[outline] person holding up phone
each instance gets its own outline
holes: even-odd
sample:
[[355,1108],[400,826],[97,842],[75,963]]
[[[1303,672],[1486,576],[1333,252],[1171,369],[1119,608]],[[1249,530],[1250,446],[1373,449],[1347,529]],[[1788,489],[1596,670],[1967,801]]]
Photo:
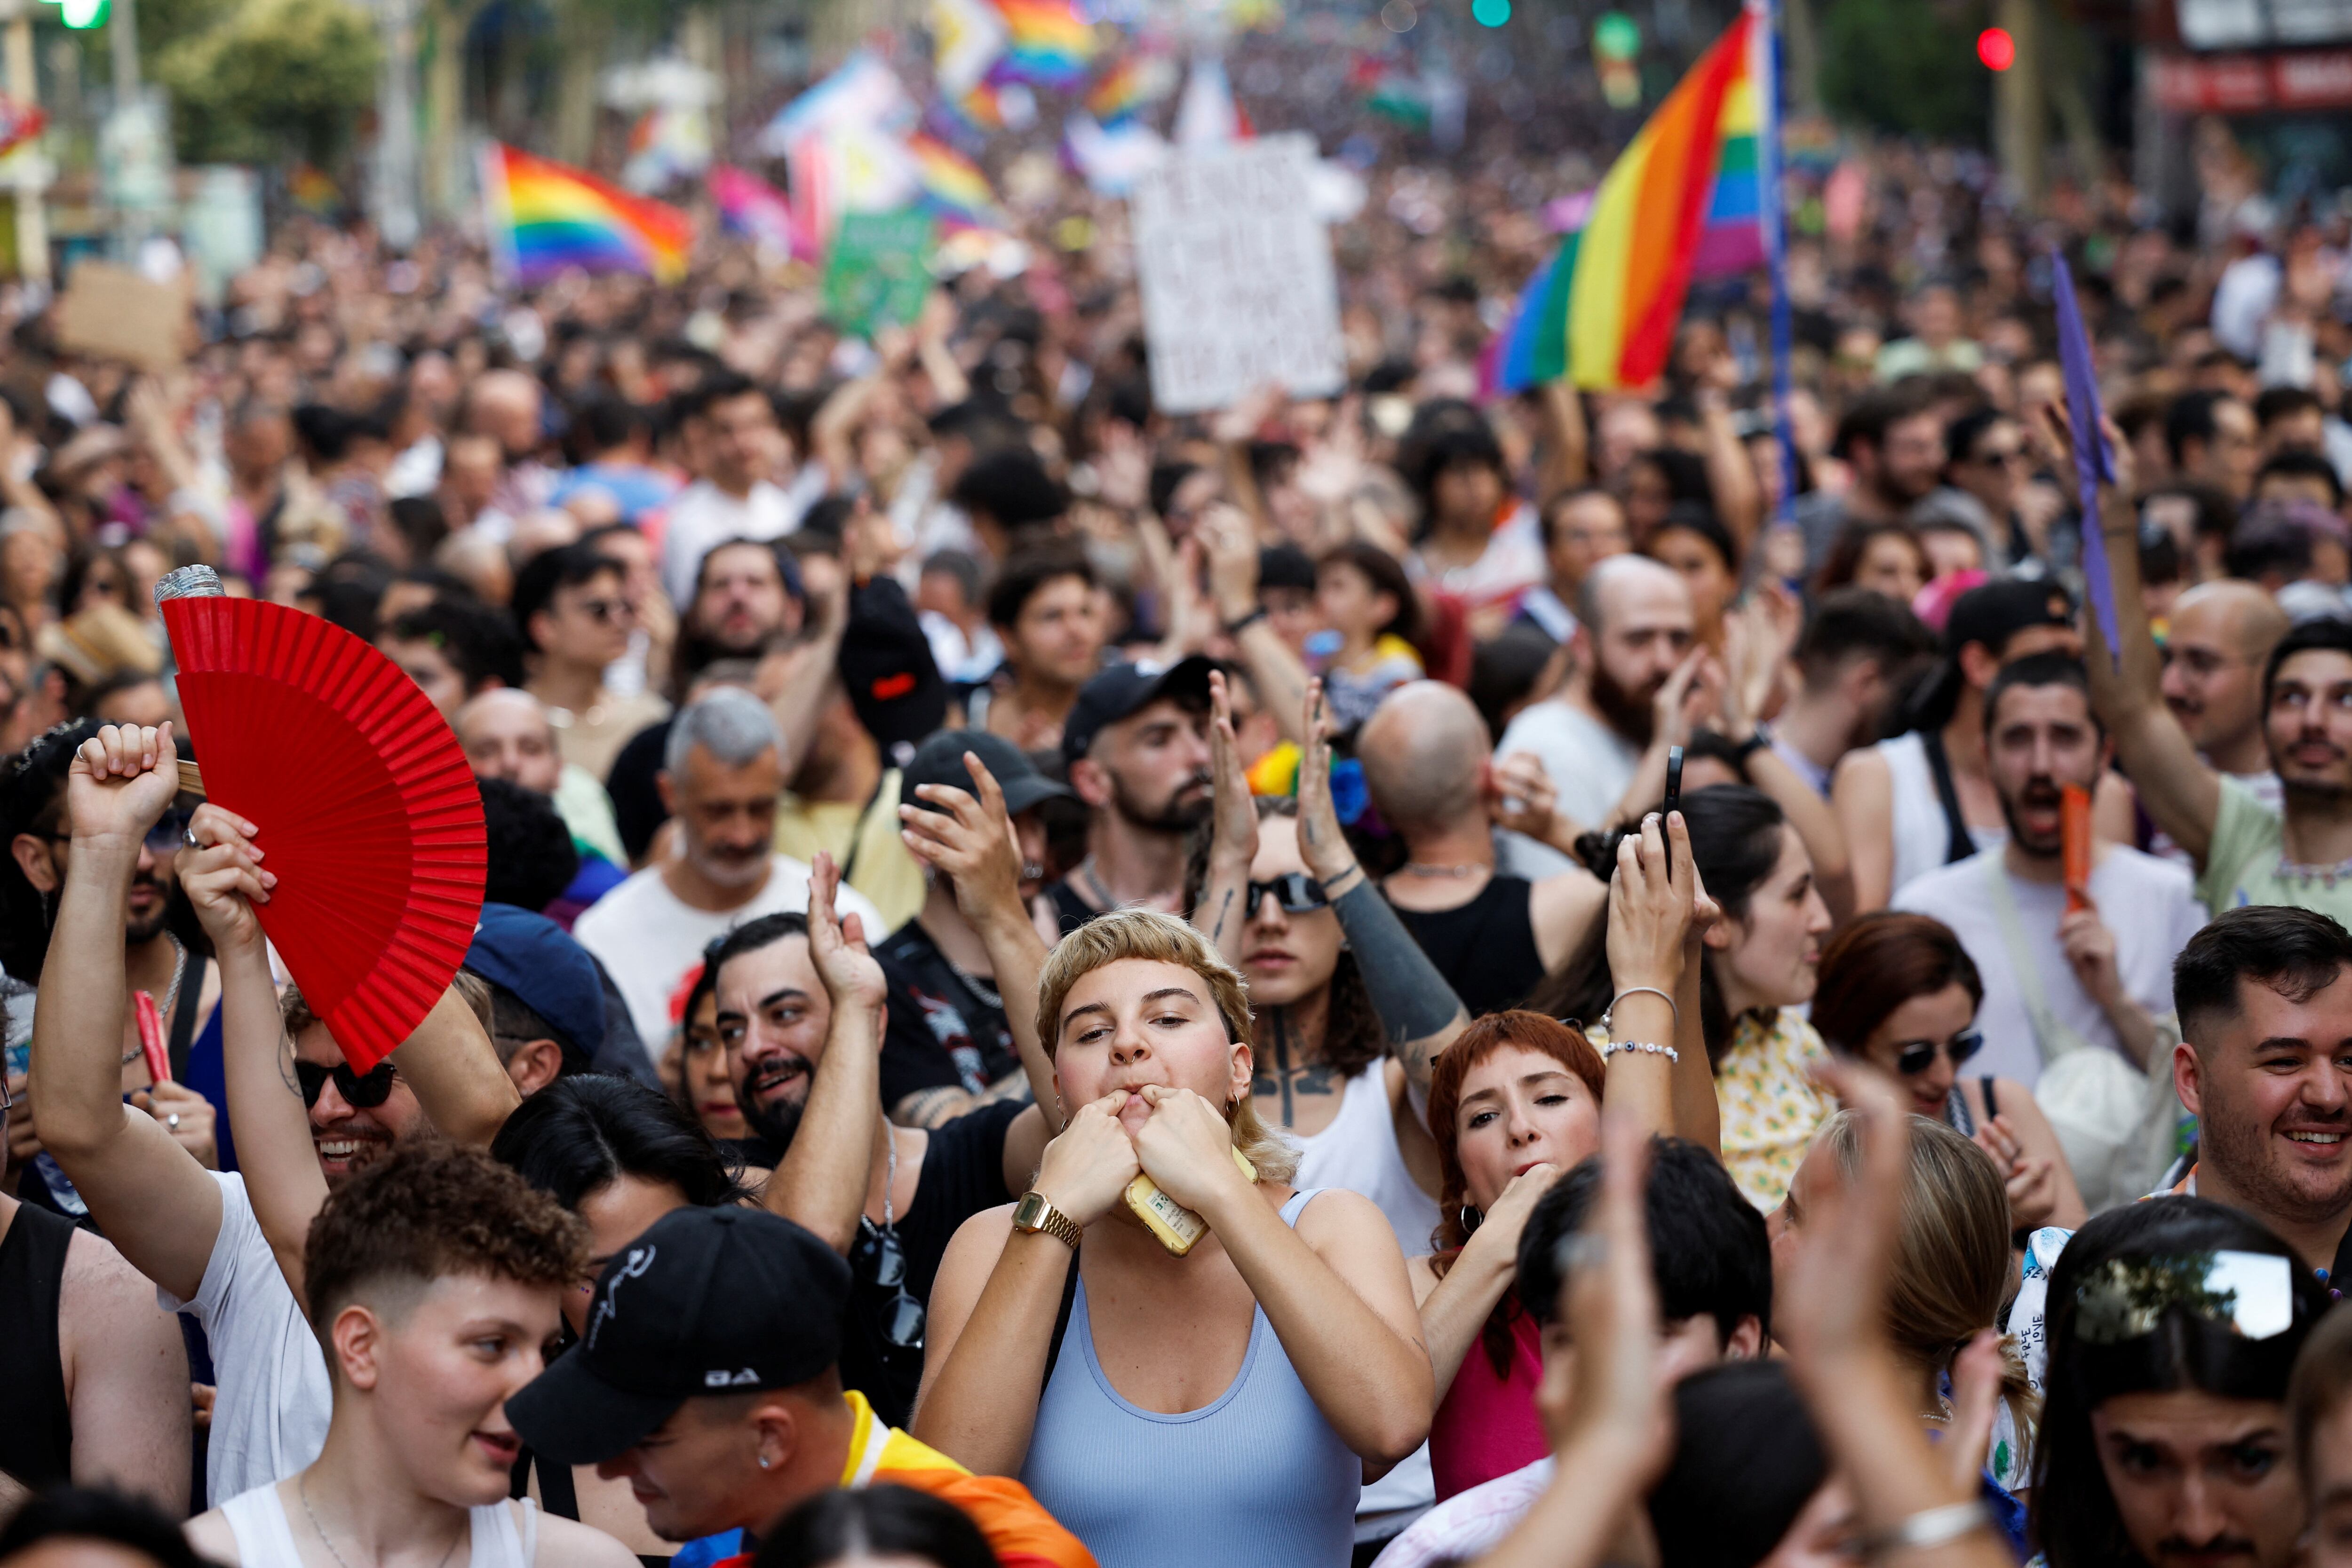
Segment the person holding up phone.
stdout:
[[[1157,912],[1124,909],[1064,936],[1040,976],[1038,1019],[1069,1123],[1045,1151],[1034,1185],[1015,1206],[979,1213],[960,1228],[937,1274],[915,1437],[979,1472],[1015,1476],[1109,1568],[1169,1568],[1199,1563],[1339,1568],[1349,1561],[1360,1483],[1409,1455],[1427,1436],[1433,1402],[1430,1364],[1396,1236],[1376,1205],[1347,1189],[1294,1189],[1295,1153],[1260,1123],[1252,1093],[1254,1026],[1242,978],[1188,923]],[[1132,1211],[1139,1176],[1207,1227],[1179,1257]]]

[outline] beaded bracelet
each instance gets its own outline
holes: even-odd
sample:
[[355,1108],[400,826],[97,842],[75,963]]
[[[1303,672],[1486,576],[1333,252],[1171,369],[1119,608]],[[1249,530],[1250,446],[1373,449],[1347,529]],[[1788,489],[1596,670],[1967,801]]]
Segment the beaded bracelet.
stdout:
[[1619,1051],[1633,1051],[1665,1057],[1670,1063],[1679,1063],[1679,1053],[1675,1047],[1652,1042],[1632,1041],[1617,1041],[1613,1040],[1600,1049],[1603,1060]]

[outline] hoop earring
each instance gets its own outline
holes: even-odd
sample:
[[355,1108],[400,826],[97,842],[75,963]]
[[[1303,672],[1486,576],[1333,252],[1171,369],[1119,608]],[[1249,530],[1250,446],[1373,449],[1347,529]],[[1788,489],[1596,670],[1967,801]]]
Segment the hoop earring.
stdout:
[[1459,1211],[1459,1222],[1465,1237],[1475,1232],[1483,1221],[1483,1216],[1480,1210],[1465,1203]]

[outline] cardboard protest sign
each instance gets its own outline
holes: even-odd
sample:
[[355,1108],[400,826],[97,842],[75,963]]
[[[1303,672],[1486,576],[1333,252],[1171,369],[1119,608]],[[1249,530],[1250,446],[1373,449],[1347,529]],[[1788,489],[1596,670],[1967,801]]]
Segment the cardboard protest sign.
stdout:
[[58,337],[60,347],[68,352],[126,361],[144,371],[162,372],[176,368],[185,359],[190,339],[190,298],[183,283],[156,283],[139,272],[94,260],[76,264],[58,306]]
[[1130,201],[1154,402],[1162,412],[1181,413],[1223,408],[1260,384],[1279,383],[1294,396],[1328,396],[1341,391],[1346,378],[1334,266],[1328,231],[1316,215],[1311,183],[1315,150],[1305,135],[1285,135],[1181,151],[1136,179]]
[[822,282],[824,315],[845,332],[869,339],[883,326],[909,324],[919,315],[933,282],[928,266],[933,245],[934,218],[926,212],[903,211],[887,213],[844,213],[832,242]]

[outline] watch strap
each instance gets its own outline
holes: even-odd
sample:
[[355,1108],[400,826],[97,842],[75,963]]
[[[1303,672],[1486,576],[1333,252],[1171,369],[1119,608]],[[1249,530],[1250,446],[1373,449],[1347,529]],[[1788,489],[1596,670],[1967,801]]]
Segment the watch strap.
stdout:
[[[1032,1189],[1025,1193],[1016,1209],[1013,1223],[1016,1229],[1030,1232],[1044,1232],[1063,1242],[1075,1251],[1080,1246],[1084,1229],[1052,1204],[1043,1194]],[[1034,1210],[1036,1217],[1034,1223],[1024,1223],[1022,1215]]]

